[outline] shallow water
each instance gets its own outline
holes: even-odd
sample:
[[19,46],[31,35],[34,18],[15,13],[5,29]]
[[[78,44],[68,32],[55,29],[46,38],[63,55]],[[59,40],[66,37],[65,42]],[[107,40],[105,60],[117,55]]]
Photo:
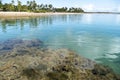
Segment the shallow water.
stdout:
[[120,73],[120,28],[120,15],[118,14],[74,14],[68,15],[55,15],[49,16],[33,17],[18,19],[7,19],[1,18],[0,21],[0,40],[1,42],[5,41],[9,39],[24,39],[22,40],[40,39],[47,47],[55,49],[58,48],[67,48],[72,50],[85,57],[104,64],[109,66],[114,69],[115,72]]

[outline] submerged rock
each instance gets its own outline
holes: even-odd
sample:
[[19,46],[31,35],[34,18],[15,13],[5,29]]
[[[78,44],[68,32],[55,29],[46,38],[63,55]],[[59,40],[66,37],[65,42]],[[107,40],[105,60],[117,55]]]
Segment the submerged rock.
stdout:
[[[34,40],[27,42],[23,40],[19,41],[13,41],[17,43],[15,44],[11,43],[10,45],[14,46],[5,54],[4,55],[0,55],[0,80],[120,80],[120,77],[115,74],[107,67],[97,64],[94,62],[88,59],[82,57],[76,54],[72,51],[65,49],[58,49],[54,50],[50,49],[46,49],[38,47],[39,46],[41,45],[41,41],[37,40],[34,41]],[[1,49],[0,54],[3,54],[2,51]],[[9,44],[9,41],[8,42]]]
[[28,40],[14,39],[9,39],[11,40],[7,40],[4,42],[0,43],[0,54],[4,54],[11,51],[14,52],[12,51],[16,49],[19,51],[17,52],[25,53],[27,53],[23,51],[26,51],[22,49],[30,48],[34,48],[32,47],[37,48],[43,47],[43,42],[37,39],[32,40]]
[[38,47],[43,45],[43,42],[37,39],[31,40],[27,40],[15,39],[12,39],[8,40],[2,43],[0,43],[0,50],[7,50],[12,49],[19,45],[25,47]]

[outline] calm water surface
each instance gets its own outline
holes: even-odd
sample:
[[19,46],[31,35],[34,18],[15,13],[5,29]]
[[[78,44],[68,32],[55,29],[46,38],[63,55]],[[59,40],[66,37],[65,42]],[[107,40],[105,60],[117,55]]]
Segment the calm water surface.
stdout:
[[51,48],[67,48],[72,50],[85,57],[93,60],[107,65],[114,69],[115,72],[120,73],[120,15],[110,14],[72,14],[70,15],[60,15],[44,16],[35,18],[29,17],[31,18],[17,19],[6,19],[0,18],[0,40],[1,42],[6,40],[15,38],[16,39],[38,39],[42,40],[45,44],[46,45]]

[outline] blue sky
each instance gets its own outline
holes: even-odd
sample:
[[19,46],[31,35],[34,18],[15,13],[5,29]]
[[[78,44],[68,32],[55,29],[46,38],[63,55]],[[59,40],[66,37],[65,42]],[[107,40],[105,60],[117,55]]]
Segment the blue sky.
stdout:
[[[120,13],[120,0],[36,0],[36,2],[42,4],[40,3],[48,4],[52,4],[56,7],[64,7],[62,6],[71,7],[81,7],[82,8],[86,11],[119,11]],[[25,4],[27,0],[19,0],[24,4]],[[11,0],[1,0],[4,2],[11,2]],[[14,0],[16,1],[18,0]]]

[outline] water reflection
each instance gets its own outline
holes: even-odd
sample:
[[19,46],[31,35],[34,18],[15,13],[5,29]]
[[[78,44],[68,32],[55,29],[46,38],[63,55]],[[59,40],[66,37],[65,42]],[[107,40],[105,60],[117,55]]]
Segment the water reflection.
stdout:
[[0,25],[4,33],[6,31],[7,27],[21,27],[21,31],[23,29],[25,25],[29,25],[30,28],[36,28],[41,24],[52,24],[52,19],[49,17],[44,16],[39,18],[31,17],[33,18],[30,17],[26,19],[1,19],[0,21]]
[[81,22],[82,18],[83,18],[83,14],[80,15],[76,14],[74,15],[69,15],[68,17],[70,21],[77,22]]
[[15,26],[16,22],[16,20],[11,20],[7,19],[9,20],[1,20],[0,23],[2,24],[0,24],[2,27],[3,32],[7,32],[6,31],[7,26]]
[[82,19],[84,24],[91,24],[92,22],[92,18],[93,20],[92,14],[86,14],[83,18],[85,19]]
[[117,15],[116,18],[116,23],[119,24],[120,24],[120,15]]
[[99,58],[96,60],[99,61],[103,64],[110,66],[116,73],[120,74],[120,52],[118,53],[109,53],[105,55],[103,56],[105,57]]
[[110,48],[109,53],[116,53],[120,52],[120,47],[119,42],[120,44],[120,38],[118,37],[119,38],[115,38],[111,39],[111,44]]
[[59,24],[66,23],[70,21],[75,21],[73,22],[79,21],[80,22],[82,18],[82,15],[76,15],[78,14],[74,15],[56,15],[46,16],[34,17],[20,18],[13,18],[11,19],[7,18],[9,19],[2,18],[4,19],[0,19],[0,27],[1,25],[0,29],[1,27],[3,32],[4,32],[8,31],[6,30],[8,26],[9,28],[10,26],[13,27],[18,27],[19,26],[22,31],[24,28],[24,26],[28,25],[27,26],[29,25],[30,28],[36,28],[42,26],[56,24],[54,23],[59,22]]

